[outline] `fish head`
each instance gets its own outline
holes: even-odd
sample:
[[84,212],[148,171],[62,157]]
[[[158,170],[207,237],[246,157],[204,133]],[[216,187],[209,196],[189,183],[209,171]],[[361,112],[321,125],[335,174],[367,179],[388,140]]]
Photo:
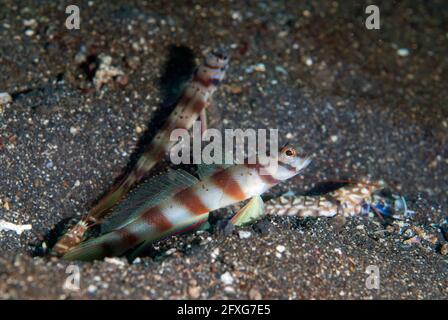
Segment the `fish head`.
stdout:
[[230,59],[230,55],[223,49],[216,49],[212,51],[206,56],[206,65],[212,68],[221,69],[223,70],[226,69]]
[[288,144],[279,150],[278,159],[278,166],[276,176],[277,179],[283,180],[288,179],[296,175],[310,164],[311,158],[306,155],[298,148],[296,148],[289,144]]

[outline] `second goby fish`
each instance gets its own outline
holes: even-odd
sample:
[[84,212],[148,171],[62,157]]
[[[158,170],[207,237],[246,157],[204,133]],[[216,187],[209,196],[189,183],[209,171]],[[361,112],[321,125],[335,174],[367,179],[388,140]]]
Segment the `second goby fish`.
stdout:
[[200,115],[204,116],[204,112],[208,105],[210,99],[219,84],[223,79],[228,66],[229,58],[226,54],[220,51],[213,51],[208,54],[203,63],[199,66],[192,79],[186,87],[178,104],[167,120],[165,124],[160,130],[145,150],[132,171],[122,180],[92,208],[86,217],[82,219],[72,228],[67,231],[59,240],[53,248],[53,253],[60,256],[81,242],[86,231],[93,225],[101,222],[106,212],[120,201],[134,185],[141,181],[144,176],[162,159],[175,142],[170,141],[170,135],[173,130],[181,128],[189,130],[192,127],[193,123]]

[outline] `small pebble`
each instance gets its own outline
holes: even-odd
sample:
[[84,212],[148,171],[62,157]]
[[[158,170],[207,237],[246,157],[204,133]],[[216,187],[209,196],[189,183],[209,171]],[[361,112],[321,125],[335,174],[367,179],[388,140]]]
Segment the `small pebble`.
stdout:
[[242,18],[242,16],[240,12],[236,11],[231,14],[232,18],[232,19],[237,20],[241,20]]
[[79,131],[79,128],[75,127],[70,127],[70,132],[72,135],[76,135]]
[[276,247],[276,251],[280,253],[282,253],[286,250],[285,246],[281,245],[279,245]]
[[177,249],[175,248],[172,248],[168,249],[166,252],[165,250],[165,255],[167,256],[171,255],[177,251]]
[[127,263],[122,260],[123,259],[117,258],[104,258],[104,261],[108,263],[114,264],[118,266],[125,266],[126,264]]
[[97,90],[98,90],[105,84],[120,76],[124,76],[124,72],[120,69],[116,67],[112,66],[112,57],[104,54],[99,56],[99,62],[100,60],[99,66],[95,73],[95,77],[94,77],[93,81]]
[[442,251],[440,251],[442,255],[447,256],[448,254],[448,243],[446,243],[442,245],[441,250]]
[[1,94],[0,92],[0,105],[7,104],[12,102],[12,98],[10,94],[6,92],[2,92]]
[[190,297],[194,299],[198,299],[200,296],[201,291],[199,286],[192,286],[188,288],[188,293]]
[[122,86],[126,86],[129,82],[129,77],[126,75],[119,75],[117,78],[117,83],[121,85]]
[[401,48],[397,50],[397,55],[402,56],[400,57],[405,57],[409,55],[410,52],[409,49],[405,48]]
[[218,257],[220,252],[219,248],[216,248],[216,249],[212,251],[211,256],[212,258],[216,258]]
[[251,290],[250,288],[249,294],[249,298],[253,300],[260,300],[262,299],[262,295],[261,294],[257,289],[253,288]]
[[251,74],[249,73],[258,72],[265,72],[266,70],[266,68],[264,64],[262,63],[258,63],[245,69],[245,72]]
[[240,86],[230,86],[228,87],[231,93],[232,92],[234,94],[238,94],[242,92],[242,87]]
[[262,63],[258,63],[260,64],[256,64],[254,67],[254,70],[258,72],[265,72],[266,70],[266,68],[264,64]]
[[253,225],[253,230],[258,233],[263,235],[267,235],[269,232],[271,226],[268,220],[261,220]]
[[34,19],[28,19],[30,20],[25,19],[24,21],[23,19],[23,23],[25,27],[29,27],[34,28],[37,26],[37,21]]
[[143,129],[139,126],[137,125],[135,129],[137,134],[139,134],[143,132]]
[[214,227],[214,231],[220,236],[227,236],[233,233],[235,227],[231,222],[230,220],[219,220]]
[[288,73],[286,69],[281,66],[276,66],[275,69],[277,72],[281,73],[286,75]]
[[94,285],[89,285],[87,291],[92,294],[96,292],[98,288]]
[[308,57],[307,59],[306,57],[305,64],[308,66],[312,66],[313,64],[314,63],[312,58]]
[[240,239],[246,239],[251,237],[251,232],[242,230],[241,230],[238,232]]
[[226,286],[224,289],[225,292],[230,294],[234,294],[235,293],[235,289],[234,288],[230,286]]
[[225,272],[225,273],[221,275],[220,279],[225,285],[229,285],[233,284],[234,280],[232,276],[229,272]]
[[27,28],[25,31],[25,35],[30,37],[34,35],[35,33],[36,32],[32,29]]
[[109,258],[107,257],[103,260],[108,263],[113,264],[120,266],[126,266],[126,264],[122,259],[116,258]]

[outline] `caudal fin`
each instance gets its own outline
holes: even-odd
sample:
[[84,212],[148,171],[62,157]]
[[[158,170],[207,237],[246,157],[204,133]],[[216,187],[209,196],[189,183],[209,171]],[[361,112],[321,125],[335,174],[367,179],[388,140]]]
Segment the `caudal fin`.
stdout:
[[72,261],[76,260],[85,261],[90,261],[103,258],[111,253],[107,252],[106,248],[114,248],[114,243],[117,238],[114,233],[109,233],[98,238],[87,241],[72,249],[65,254],[62,258],[62,260],[67,260]]

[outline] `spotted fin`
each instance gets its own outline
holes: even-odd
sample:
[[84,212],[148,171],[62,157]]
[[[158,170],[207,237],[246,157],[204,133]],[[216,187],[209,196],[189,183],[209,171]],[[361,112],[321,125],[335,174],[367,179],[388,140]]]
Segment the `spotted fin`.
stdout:
[[231,221],[235,226],[240,226],[252,223],[264,216],[264,204],[262,198],[259,196],[255,196],[242,208],[234,215]]
[[206,177],[211,176],[216,173],[227,168],[231,166],[232,165],[226,164],[198,164],[197,167],[196,173],[201,180],[205,178]]
[[154,206],[173,195],[197,183],[199,180],[184,170],[178,169],[180,170],[171,170],[166,173],[154,177],[145,182],[127,197],[124,201],[120,203],[111,215],[101,226],[101,231],[103,234],[122,227],[133,221],[143,210]]

